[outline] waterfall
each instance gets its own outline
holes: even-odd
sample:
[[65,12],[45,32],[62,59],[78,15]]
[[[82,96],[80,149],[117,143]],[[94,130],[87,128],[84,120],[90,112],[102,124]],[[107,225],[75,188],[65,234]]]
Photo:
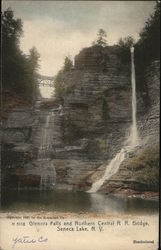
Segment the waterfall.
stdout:
[[41,176],[40,183],[40,190],[52,189],[53,187],[56,183],[56,174],[55,167],[53,166],[51,158],[49,156],[51,146],[52,142],[52,134],[51,119],[53,118],[52,113],[47,115],[46,114],[44,126],[42,126],[40,138],[40,145],[38,153],[38,158],[40,169]]
[[40,190],[43,190],[52,189],[54,185],[55,187],[56,181],[56,172],[54,167],[53,166],[50,158],[46,158],[48,159],[42,159],[40,163],[41,169],[41,175],[40,186]]
[[114,175],[118,170],[120,165],[125,158],[125,150],[123,147],[120,152],[116,154],[115,158],[112,159],[108,166],[107,166],[104,174],[103,177],[94,183],[93,183],[92,187],[88,192],[94,193],[98,191],[101,186],[103,185],[104,181],[110,179],[112,175]]
[[51,115],[47,115],[45,121],[45,123],[41,131],[40,144],[39,153],[39,157],[43,156],[47,156],[46,155],[48,152],[49,147],[50,149],[51,143],[51,131],[52,133],[50,125],[51,121]]
[[94,193],[97,192],[104,183],[107,179],[108,180],[118,171],[121,164],[125,158],[126,157],[126,153],[130,152],[138,145],[139,141],[137,129],[136,112],[136,86],[135,73],[134,54],[134,47],[131,47],[130,52],[131,50],[131,75],[132,95],[132,122],[131,131],[130,135],[128,139],[128,145],[121,149],[122,150],[118,153],[116,155],[106,167],[106,169],[104,175],[98,181],[94,182],[91,188],[88,192],[90,193]]
[[136,101],[136,86],[135,71],[134,54],[134,47],[131,47],[131,77],[132,93],[132,124],[131,129],[130,140],[131,146],[136,146],[139,142],[138,134],[137,129],[136,113],[137,109],[136,106],[137,108]]

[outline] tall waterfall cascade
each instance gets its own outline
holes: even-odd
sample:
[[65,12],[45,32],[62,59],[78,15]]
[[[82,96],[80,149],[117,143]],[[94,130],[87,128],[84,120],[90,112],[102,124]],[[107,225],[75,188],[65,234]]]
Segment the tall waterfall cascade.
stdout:
[[135,71],[134,54],[134,47],[131,47],[131,77],[132,93],[132,122],[130,138],[129,137],[131,146],[136,146],[139,142],[139,140],[137,128],[137,123],[136,114],[137,110],[136,99],[136,84]]
[[135,72],[134,53],[134,47],[131,47],[130,52],[131,50],[131,76],[132,96],[132,122],[131,131],[128,140],[127,139],[128,143],[127,146],[123,147],[116,155],[106,167],[106,169],[104,175],[98,181],[94,182],[91,188],[88,192],[91,193],[96,193],[101,187],[104,183],[106,181],[110,179],[113,175],[117,173],[121,164],[124,160],[126,157],[126,153],[133,151],[134,148],[139,144],[139,140],[137,128],[137,124],[136,113],[137,109],[136,104],[136,87]]
[[51,129],[50,125],[51,121],[51,115],[47,115],[45,118],[45,122],[44,125],[41,130],[40,141],[39,156],[40,157],[44,155],[45,157],[47,153],[49,148],[50,148],[51,142]]
[[56,183],[56,173],[55,168],[53,165],[49,154],[50,154],[51,145],[52,141],[52,131],[51,122],[53,118],[53,116],[51,112],[50,114],[46,115],[45,118],[45,122],[42,127],[41,129],[40,140],[40,145],[38,153],[38,158],[40,169],[41,176],[40,185],[40,190],[53,189]]

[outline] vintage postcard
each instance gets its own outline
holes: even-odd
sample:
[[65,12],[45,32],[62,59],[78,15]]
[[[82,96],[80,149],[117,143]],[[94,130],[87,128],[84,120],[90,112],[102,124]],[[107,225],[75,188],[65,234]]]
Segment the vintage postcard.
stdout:
[[160,242],[159,237],[159,150],[160,88],[160,1],[14,1],[3,0],[1,24],[2,31],[1,90],[1,192],[0,225],[0,250],[148,250],[158,250]]

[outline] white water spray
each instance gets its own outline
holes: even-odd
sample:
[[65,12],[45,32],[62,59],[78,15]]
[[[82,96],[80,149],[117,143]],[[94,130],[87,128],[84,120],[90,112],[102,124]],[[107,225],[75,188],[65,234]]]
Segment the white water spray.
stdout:
[[134,54],[134,47],[131,47],[130,52],[131,50],[131,75],[132,95],[132,122],[131,131],[130,135],[128,139],[128,144],[126,147],[122,148],[120,152],[116,154],[116,155],[107,166],[104,174],[101,179],[97,180],[99,181],[94,182],[91,188],[88,192],[90,193],[94,193],[97,192],[104,183],[107,179],[108,180],[118,171],[121,164],[124,161],[126,154],[127,153],[133,150],[139,143],[138,133],[137,130],[136,111],[136,86],[135,73]]
[[107,165],[105,172],[102,178],[97,181],[94,184],[93,182],[92,188],[87,192],[93,193],[97,192],[101,186],[102,186],[105,181],[106,180],[107,180],[113,176],[111,175],[114,175],[118,170],[120,165],[125,158],[125,150],[123,147],[120,152],[116,154],[115,158],[113,158],[109,164],[110,165]]

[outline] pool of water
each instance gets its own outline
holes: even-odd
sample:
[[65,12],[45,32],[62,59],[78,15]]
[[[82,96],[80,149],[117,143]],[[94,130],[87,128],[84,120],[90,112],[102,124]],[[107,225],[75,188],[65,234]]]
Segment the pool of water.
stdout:
[[158,201],[149,200],[145,200],[140,198],[134,198],[122,197],[109,194],[110,195],[100,194],[98,193],[92,194],[84,192],[57,191],[30,191],[24,190],[19,192],[15,191],[11,191],[3,194],[2,198],[1,211],[4,212],[25,211],[28,212],[41,211],[45,211],[52,212],[50,211],[63,212],[73,212],[78,213],[82,212],[89,213],[87,212],[96,213],[125,214],[153,214],[158,213],[158,208],[159,204]]

